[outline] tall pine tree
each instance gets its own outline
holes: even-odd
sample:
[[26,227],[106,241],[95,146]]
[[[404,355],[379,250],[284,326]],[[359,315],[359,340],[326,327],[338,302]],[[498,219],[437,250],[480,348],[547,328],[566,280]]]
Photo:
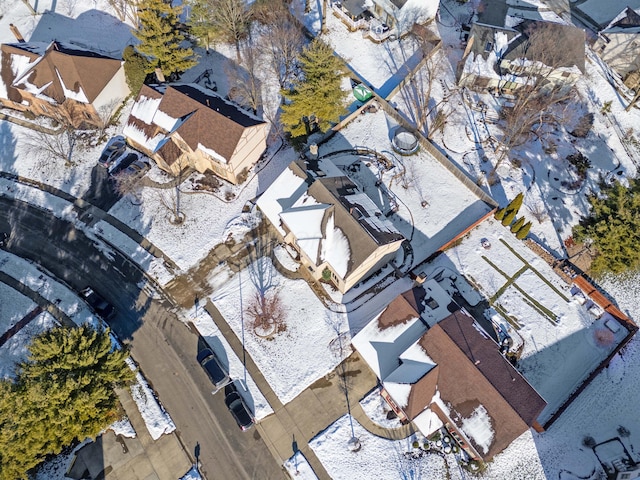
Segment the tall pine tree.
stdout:
[[590,216],[581,220],[580,224],[573,228],[574,239],[579,242],[591,241],[597,253],[591,265],[591,274],[598,275],[605,272],[620,273],[627,271],[637,271],[640,267],[640,198],[640,179],[629,179],[629,188],[617,182],[611,186],[603,188],[600,195],[592,195],[588,198],[592,208]]
[[139,6],[139,28],[132,33],[142,42],[136,47],[138,51],[147,57],[150,62],[146,73],[152,73],[158,66],[166,77],[176,76],[197,64],[192,48],[183,46],[185,39],[179,30],[179,16],[182,10],[181,6],[172,7],[170,3],[162,0],[142,0]]
[[19,365],[15,383],[8,380],[0,381],[0,480],[26,479],[28,470],[40,463],[46,455],[59,453],[63,447],[88,436],[93,437],[116,419],[118,402],[113,386],[129,382],[134,378],[134,374],[124,361],[128,353],[121,350],[113,350],[108,331],[100,332],[86,325],[72,330],[61,327],[54,328],[35,338],[29,348],[30,355],[27,361]]
[[346,68],[341,60],[334,55],[330,46],[318,39],[314,39],[303,51],[299,59],[303,77],[295,82],[292,90],[283,90],[282,93],[286,100],[282,108],[281,120],[285,130],[290,133],[293,138],[307,134],[307,121],[312,127],[317,127],[321,131],[325,131],[339,121],[340,116],[345,114],[347,110],[345,106],[346,92],[341,89],[342,79],[346,72]]

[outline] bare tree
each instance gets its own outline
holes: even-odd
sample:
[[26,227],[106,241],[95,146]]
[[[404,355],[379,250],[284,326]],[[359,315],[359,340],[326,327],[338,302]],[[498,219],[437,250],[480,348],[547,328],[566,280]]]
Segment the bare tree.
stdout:
[[281,89],[288,87],[296,68],[298,56],[304,44],[304,37],[300,23],[291,13],[286,3],[281,0],[268,0],[255,9],[254,14],[257,21],[264,27],[261,32],[261,43],[263,52],[269,56],[272,69],[276,75]]
[[73,153],[81,134],[75,127],[74,122],[79,113],[74,105],[70,101],[63,104],[52,106],[54,109],[50,115],[59,126],[55,129],[48,128],[48,121],[41,117],[36,122],[36,127],[31,129],[26,139],[26,147],[30,154],[36,157],[41,168],[51,164],[52,159],[64,160],[66,166],[73,166]]
[[113,177],[115,181],[115,189],[118,194],[123,197],[129,195],[135,201],[131,203],[141,204],[140,194],[142,187],[141,181],[143,173],[130,173],[125,170],[116,174]]
[[546,127],[558,125],[562,119],[552,107],[576,98],[574,90],[556,82],[552,77],[558,74],[557,70],[563,65],[566,59],[564,50],[558,47],[556,37],[552,26],[545,24],[539,24],[527,31],[528,37],[524,48],[525,56],[519,64],[513,65],[509,71],[503,72],[503,76],[513,77],[518,71],[525,72],[523,80],[515,92],[512,105],[501,109],[500,116],[503,124],[502,128],[501,149],[492,173],[494,174],[501,163],[514,148],[526,142],[530,135],[542,135]]
[[235,44],[238,60],[240,60],[240,41],[248,36],[251,19],[251,13],[244,0],[206,0],[209,7],[211,25],[221,36],[224,40]]
[[407,79],[400,90],[400,94],[417,129],[430,138],[438,128],[428,128],[427,124],[429,119],[438,120],[438,126],[444,127],[443,121],[447,119],[442,112],[438,115],[442,110],[441,105],[447,101],[446,97],[439,102],[435,102],[431,95],[434,83],[437,79],[441,77],[444,69],[443,57],[438,50],[435,50],[435,46],[425,34],[413,34],[416,39],[425,58],[422,68]]
[[170,174],[172,178],[167,187],[159,190],[158,193],[159,202],[171,215],[171,223],[178,225],[183,223],[186,217],[181,207],[181,192],[180,187],[183,182],[190,174],[192,170],[186,158],[183,156],[178,159],[175,172]]
[[258,49],[254,44],[252,39],[250,38],[241,43],[239,54],[239,63],[242,68],[235,66],[225,66],[225,71],[229,80],[229,84],[232,85],[228,93],[229,99],[243,106],[250,108],[257,113],[262,103],[261,92],[261,84],[258,75],[261,65],[259,57],[260,53]]
[[280,332],[284,329],[286,315],[279,292],[279,290],[273,290],[263,296],[256,292],[245,310],[245,314],[250,318],[251,325],[254,331],[258,336],[265,337],[269,337]]
[[109,102],[101,106],[97,110],[97,114],[100,120],[98,125],[99,135],[102,137],[104,134],[107,127],[115,120],[114,115],[116,112],[116,108],[120,103],[119,99],[114,99]]
[[138,24],[138,18],[137,11],[138,13],[139,0],[108,0],[109,4],[113,9],[120,21],[124,22],[125,20],[129,19],[134,26]]

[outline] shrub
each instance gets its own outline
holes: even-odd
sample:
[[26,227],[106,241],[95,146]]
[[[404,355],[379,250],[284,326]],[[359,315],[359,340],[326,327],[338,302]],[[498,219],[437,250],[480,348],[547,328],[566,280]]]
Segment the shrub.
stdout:
[[519,229],[516,235],[516,239],[522,240],[526,238],[530,230],[531,226],[531,222],[527,222]]
[[525,218],[524,217],[520,217],[511,227],[511,232],[515,234],[516,233],[521,229],[525,222]]
[[510,225],[513,221],[516,215],[516,210],[509,210],[504,217],[502,221],[502,226],[506,226]]

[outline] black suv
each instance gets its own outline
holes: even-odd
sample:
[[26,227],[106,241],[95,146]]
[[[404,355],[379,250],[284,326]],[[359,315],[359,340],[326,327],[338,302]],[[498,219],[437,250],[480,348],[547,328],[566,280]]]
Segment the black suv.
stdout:
[[207,374],[214,386],[213,394],[231,382],[231,380],[228,374],[222,366],[221,363],[213,351],[209,348],[206,348],[199,352],[197,359]]
[[229,384],[225,390],[225,403],[236,421],[241,430],[245,431],[251,428],[254,424],[254,419],[249,409],[238,392],[234,384]]
[[97,314],[105,320],[109,320],[115,315],[115,311],[114,306],[110,304],[102,297],[98,294],[90,287],[85,287],[80,293],[85,300],[91,307],[94,311]]

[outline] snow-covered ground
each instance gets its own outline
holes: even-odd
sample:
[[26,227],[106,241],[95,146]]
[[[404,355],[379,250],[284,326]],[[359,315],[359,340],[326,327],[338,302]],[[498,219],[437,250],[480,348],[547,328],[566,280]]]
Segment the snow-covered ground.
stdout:
[[[329,474],[334,479],[374,478],[394,480],[400,478],[427,479],[438,479],[449,478],[456,480],[461,478],[458,468],[453,461],[454,468],[450,468],[449,464],[452,460],[436,454],[428,454],[416,458],[407,453],[413,450],[413,438],[398,440],[389,440],[373,435],[366,430],[353,418],[353,435],[349,416],[343,416],[309,442],[310,446]],[[350,452],[348,442],[354,435],[360,441],[361,449],[356,452]]]
[[[271,338],[262,338],[256,335],[245,310],[256,294],[256,288],[252,282],[251,272],[258,270],[255,263],[240,273],[233,273],[225,267],[213,271],[209,282],[215,285],[215,292],[210,298],[238,337],[242,340],[244,328],[244,342],[253,359],[280,400],[287,403],[315,381],[332,370],[341,360],[330,347],[339,333],[348,332],[346,315],[328,311],[303,280],[291,280],[281,275],[273,268],[270,259],[262,259],[270,277],[268,294],[280,295],[284,317],[282,330]],[[345,345],[349,344],[349,338],[345,338]]]
[[[561,181],[571,176],[561,161],[573,150],[562,142],[564,130],[549,138],[559,144],[556,153],[548,155],[537,141],[517,151],[524,168],[499,168],[500,184],[489,187],[483,178],[496,160],[491,138],[500,135],[497,127],[474,108],[481,101],[495,110],[495,100],[488,96],[463,96],[453,90],[455,64],[444,67],[431,93],[436,101],[451,95],[444,133],[434,133],[434,141],[503,205],[520,191],[527,192],[522,214],[533,221],[532,235],[554,252],[562,253],[562,243],[579,217],[587,212],[584,193],[596,187],[598,176],[634,176],[637,169],[623,147],[620,132],[637,132],[638,112],[624,113],[625,106],[609,85],[596,61],[587,61],[587,76],[578,85],[584,105],[582,113],[589,111],[596,115],[592,134],[574,143],[594,164],[580,193],[563,191]],[[527,479],[597,477],[598,463],[591,451],[582,446],[583,436],[591,435],[599,442],[617,435],[617,425],[624,425],[632,433],[626,441],[631,451],[640,438],[636,412],[640,358],[639,340],[635,340],[595,379],[547,433],[525,433],[491,463],[483,478]],[[245,329],[246,347],[282,402],[292,399],[306,386],[332,369],[338,361],[329,345],[338,332],[363,323],[409,285],[399,282],[366,297],[366,304],[345,318],[326,309],[302,281],[292,281],[274,273],[273,286],[280,292],[287,311],[286,329],[271,340],[259,339]],[[263,191],[297,154],[291,149],[282,150],[242,187],[227,186],[215,194],[197,193],[186,184],[182,201],[187,220],[182,226],[170,225],[157,189],[143,188],[140,206],[125,197],[109,212],[148,238],[184,270],[194,266],[212,247],[230,236],[239,241],[247,223],[240,213],[242,206]],[[567,301],[528,269],[515,283],[561,319],[557,326],[533,311],[514,287],[501,292],[499,302],[522,321],[523,361],[531,360],[530,374],[561,379],[588,370],[609,352],[591,336],[600,326],[592,327],[573,301]],[[379,173],[401,202],[394,218],[404,233],[411,236],[417,263],[438,247],[440,230],[450,235],[488,210],[426,154],[421,154],[398,161],[394,170]],[[359,453],[350,452],[345,445],[352,435],[348,419],[343,417],[312,440],[311,447],[333,478],[395,478],[399,476],[443,479],[447,468],[452,479],[462,478],[451,460],[430,454],[417,462],[403,455],[412,449],[408,440],[393,442],[371,436],[354,421],[354,429],[363,446]],[[37,3],[39,11],[56,10],[33,18],[21,1],[0,3],[0,42],[14,42],[7,24],[15,23],[27,39],[72,41],[87,45],[102,38],[101,49],[113,52],[129,40],[129,28],[99,10],[110,11],[107,0],[85,2],[45,0]],[[351,33],[330,13],[326,38],[355,71],[384,95],[397,85],[407,68],[417,63],[413,45],[408,41],[375,44],[361,37],[361,32]],[[43,168],[24,150],[25,129],[2,121],[0,166],[3,170],[42,181],[80,197],[90,185],[90,174],[103,146],[89,146],[77,153],[75,168]],[[488,297],[497,292],[506,279],[482,258],[482,254],[509,276],[524,265],[499,239],[513,240],[507,229],[486,223],[483,235],[491,240],[491,250],[484,250],[474,235],[438,260],[474,278]],[[0,252],[0,268],[51,300],[60,299],[59,307],[77,322],[87,321],[91,315],[87,307],[63,286],[55,285],[33,266]],[[237,275],[221,265],[208,280],[216,289],[211,298],[241,339],[243,311],[253,292],[248,270]],[[395,125],[381,112],[359,116],[320,150],[351,144],[390,151],[389,134]],[[95,239],[106,238],[164,285],[172,274],[129,239],[102,221],[96,226]],[[462,3],[446,0],[438,26],[445,44],[444,53],[449,60],[461,57],[459,23],[467,19],[474,2]],[[0,376],[12,376],[12,365],[24,358],[27,337],[53,325],[49,314],[42,314],[0,349]],[[633,318],[640,318],[639,276],[605,278],[601,284]],[[1,183],[0,189],[75,220],[68,203],[23,187]],[[211,342],[219,339],[228,356],[232,377],[244,378],[240,363],[209,319],[196,318],[197,329]],[[3,331],[34,306],[12,292],[0,292],[20,300],[0,311]],[[604,7],[614,16],[627,4],[588,1],[579,6],[595,20]],[[573,387],[538,378],[540,391],[557,401]],[[247,378],[257,416],[268,414],[270,408]],[[314,477],[300,453],[286,468],[299,470],[301,479]],[[305,21],[314,31],[319,28],[317,1]],[[575,350],[572,360],[565,360],[555,345],[563,345]],[[546,271],[541,261],[525,254],[527,261],[539,271]],[[542,207],[548,218],[539,224],[531,212]],[[394,177],[401,167],[407,172],[404,189]],[[613,101],[608,118],[599,112],[606,101]],[[147,175],[162,182],[168,180],[155,168]],[[365,409],[376,405],[374,393],[362,402]],[[71,10],[78,18],[72,28],[64,15]],[[405,101],[399,94],[391,102],[402,109]],[[218,57],[210,61],[209,69],[227,61]],[[107,133],[116,134],[122,128],[116,125]],[[234,200],[222,200],[228,192]]]

